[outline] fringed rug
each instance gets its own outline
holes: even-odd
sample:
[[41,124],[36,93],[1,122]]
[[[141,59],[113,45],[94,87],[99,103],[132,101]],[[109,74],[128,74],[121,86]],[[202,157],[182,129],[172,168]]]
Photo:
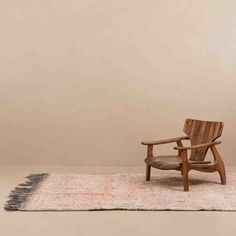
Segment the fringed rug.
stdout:
[[183,192],[182,177],[178,172],[160,172],[152,176],[150,182],[146,182],[143,174],[112,174],[80,175],[72,174],[68,175],[50,174],[36,174],[28,176],[26,182],[18,186],[13,190],[5,207],[9,211],[61,211],[84,210],[176,210],[211,210],[232,211],[236,210],[236,173],[228,173],[227,178],[227,185],[221,185],[218,173],[210,174],[195,172],[190,172],[190,192]]

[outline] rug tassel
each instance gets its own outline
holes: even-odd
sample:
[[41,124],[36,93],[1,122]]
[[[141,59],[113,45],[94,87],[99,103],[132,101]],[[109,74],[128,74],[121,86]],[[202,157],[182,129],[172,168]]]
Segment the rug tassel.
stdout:
[[27,181],[24,183],[20,184],[12,191],[11,192],[9,196],[9,199],[6,204],[4,208],[7,211],[18,211],[22,205],[26,202],[27,199],[31,194],[37,187],[39,183],[45,179],[48,175],[47,173],[42,173],[44,174],[32,174],[26,177]]

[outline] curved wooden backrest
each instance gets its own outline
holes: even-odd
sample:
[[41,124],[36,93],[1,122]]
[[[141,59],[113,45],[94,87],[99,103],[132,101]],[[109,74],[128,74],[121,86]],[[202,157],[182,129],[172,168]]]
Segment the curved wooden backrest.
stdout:
[[[191,143],[191,145],[195,145],[214,141],[215,140],[219,137],[221,136],[223,129],[223,122],[219,122],[205,121],[190,119],[186,119],[183,131],[184,131],[189,138]],[[200,148],[198,149],[194,149],[191,151],[190,160],[197,161],[203,161],[206,155],[208,148]]]

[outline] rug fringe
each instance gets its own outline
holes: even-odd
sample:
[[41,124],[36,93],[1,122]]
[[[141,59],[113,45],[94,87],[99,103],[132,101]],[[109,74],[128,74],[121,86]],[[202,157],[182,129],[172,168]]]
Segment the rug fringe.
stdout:
[[13,190],[11,192],[8,198],[10,198],[9,199],[5,205],[4,208],[6,211],[18,211],[23,204],[25,203],[27,199],[31,194],[37,187],[40,183],[42,181],[48,176],[48,173],[44,173],[40,174],[32,174],[26,177],[27,181],[24,183],[20,184]]

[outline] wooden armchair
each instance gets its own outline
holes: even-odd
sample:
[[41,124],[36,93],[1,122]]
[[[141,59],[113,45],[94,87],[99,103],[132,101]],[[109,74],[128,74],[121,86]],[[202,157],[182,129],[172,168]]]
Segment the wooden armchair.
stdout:
[[[184,191],[188,191],[189,187],[188,174],[190,170],[195,170],[205,172],[213,172],[218,171],[220,175],[222,185],[226,184],[226,178],[224,162],[221,158],[219,153],[215,147],[222,142],[215,140],[221,136],[223,129],[223,122],[216,122],[196,120],[190,119],[186,119],[183,130],[187,136],[180,137],[158,141],[146,141],[142,142],[143,145],[147,145],[147,158],[145,159],[146,165],[146,181],[150,181],[151,167],[164,170],[177,170],[182,172],[183,178]],[[169,143],[173,143],[171,142],[176,142],[177,146],[173,149],[178,150],[178,154],[174,156],[153,156],[153,145],[159,145]],[[207,152],[209,147],[214,157],[214,162],[212,163],[209,161],[204,161]],[[191,146],[183,147],[182,140],[190,139]],[[187,157],[187,150],[191,151],[190,158]]]

